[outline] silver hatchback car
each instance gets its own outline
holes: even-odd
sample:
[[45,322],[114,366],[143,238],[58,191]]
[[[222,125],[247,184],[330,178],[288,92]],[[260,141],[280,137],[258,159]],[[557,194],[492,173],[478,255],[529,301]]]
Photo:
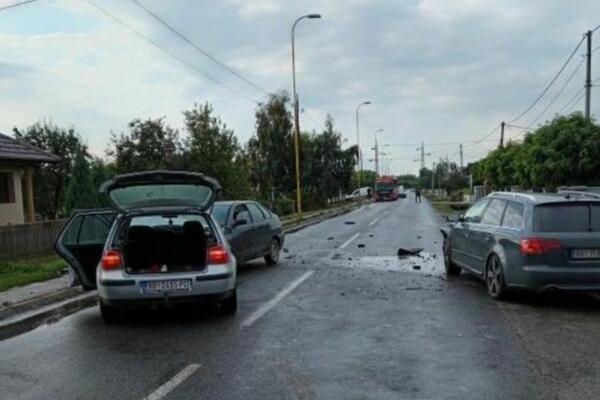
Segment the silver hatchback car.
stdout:
[[98,288],[101,315],[106,322],[112,322],[119,318],[120,308],[157,304],[167,305],[175,303],[208,301],[219,302],[224,313],[233,314],[237,308],[236,281],[236,261],[218,223],[211,217],[210,210],[220,186],[216,180],[198,173],[167,171],[154,171],[121,175],[104,183],[100,190],[107,195],[113,209],[75,211],[57,238],[55,246],[57,253],[67,261],[79,277],[83,287],[89,290]]

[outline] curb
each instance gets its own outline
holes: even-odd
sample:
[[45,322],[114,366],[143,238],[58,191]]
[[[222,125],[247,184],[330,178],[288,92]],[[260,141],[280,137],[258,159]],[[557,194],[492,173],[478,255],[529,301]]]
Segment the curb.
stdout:
[[[25,302],[20,305],[16,305],[14,309],[2,310],[0,322],[0,340],[4,340],[32,330],[44,324],[56,322],[62,318],[75,313],[85,308],[96,305],[98,299],[96,291],[88,292],[71,297],[75,293],[72,287],[67,290],[61,291]],[[297,232],[305,228],[358,209],[368,203],[362,202],[351,206],[330,210],[294,225],[283,227],[284,233],[289,234]],[[61,299],[57,304],[51,302]]]
[[97,303],[97,293],[94,291],[79,295],[75,297],[42,307],[36,310],[29,311],[4,320],[0,322],[0,340],[7,339],[34,329],[44,324],[55,322],[60,319],[76,312],[84,308],[92,306]]
[[299,231],[310,226],[317,224],[324,221],[350,212],[362,207],[366,203],[361,203],[356,205],[356,207],[349,207],[339,210],[335,210],[329,213],[322,214],[317,216],[313,219],[309,219],[297,225],[286,227],[284,227],[284,231],[285,235],[294,233]]

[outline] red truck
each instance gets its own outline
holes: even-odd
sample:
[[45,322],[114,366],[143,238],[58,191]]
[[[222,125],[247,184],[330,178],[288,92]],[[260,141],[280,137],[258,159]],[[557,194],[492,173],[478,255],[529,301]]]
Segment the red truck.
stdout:
[[391,176],[383,176],[376,178],[375,187],[375,201],[393,201],[399,199],[398,181],[395,177]]

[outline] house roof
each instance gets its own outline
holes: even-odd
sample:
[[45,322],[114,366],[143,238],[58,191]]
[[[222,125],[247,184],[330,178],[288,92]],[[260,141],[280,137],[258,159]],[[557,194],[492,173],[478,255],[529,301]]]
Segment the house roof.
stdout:
[[9,161],[16,161],[34,163],[49,163],[58,162],[60,159],[56,156],[41,150],[23,141],[18,140],[6,135],[0,133],[0,161],[8,160]]

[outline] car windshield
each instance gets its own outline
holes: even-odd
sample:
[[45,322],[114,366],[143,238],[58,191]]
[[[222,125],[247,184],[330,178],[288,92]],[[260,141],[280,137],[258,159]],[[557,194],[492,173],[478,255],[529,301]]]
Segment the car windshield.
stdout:
[[230,205],[220,204],[216,203],[213,207],[211,213],[219,225],[223,227],[225,226],[227,222],[227,218],[229,211],[231,207]]

